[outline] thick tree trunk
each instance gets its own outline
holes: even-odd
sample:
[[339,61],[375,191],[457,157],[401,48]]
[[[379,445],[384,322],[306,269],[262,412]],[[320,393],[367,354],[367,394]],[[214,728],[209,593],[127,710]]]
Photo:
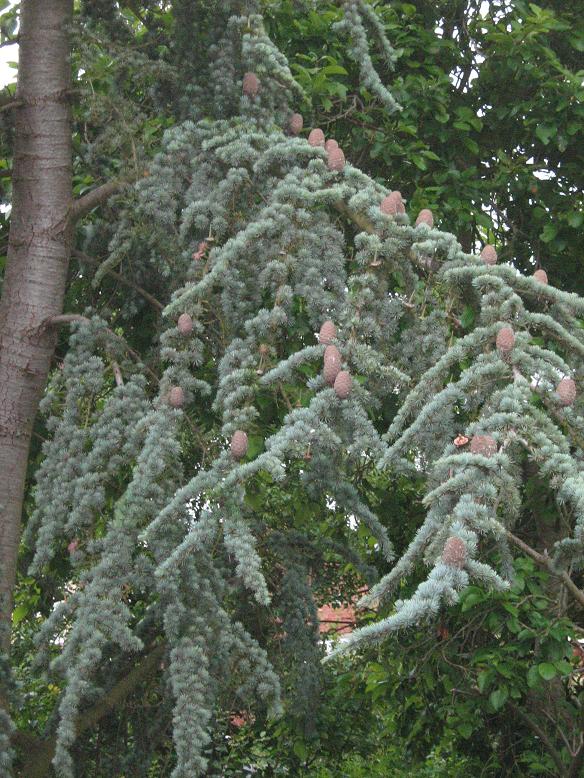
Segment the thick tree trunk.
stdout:
[[11,615],[28,455],[34,417],[47,377],[54,348],[54,336],[50,328],[42,328],[42,321],[62,312],[68,264],[71,250],[72,162],[69,96],[71,85],[68,32],[74,0],[23,0],[21,10],[19,75],[16,99],[12,213],[7,263],[0,306],[0,624],[2,628],[2,648],[9,649]]

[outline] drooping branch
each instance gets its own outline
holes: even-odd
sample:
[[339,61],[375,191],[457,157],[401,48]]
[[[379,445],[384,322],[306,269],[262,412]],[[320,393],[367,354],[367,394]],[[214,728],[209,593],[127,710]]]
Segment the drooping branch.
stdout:
[[[134,290],[148,302],[158,311],[162,311],[164,306],[153,296],[144,289],[116,271],[112,269],[108,269],[107,274],[125,286]],[[86,264],[96,267],[100,265],[99,261],[78,250],[73,250],[73,256],[80,261]]]

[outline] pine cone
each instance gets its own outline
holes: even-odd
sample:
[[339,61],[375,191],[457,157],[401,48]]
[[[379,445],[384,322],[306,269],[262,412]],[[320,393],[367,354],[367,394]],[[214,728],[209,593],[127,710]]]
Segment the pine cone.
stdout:
[[350,373],[347,371],[339,371],[334,382],[334,390],[338,398],[343,400],[347,399],[351,392],[352,388],[352,379]]
[[308,142],[311,146],[316,147],[324,147],[325,143],[325,137],[323,132],[320,128],[316,128],[311,130],[308,137]]
[[490,457],[497,453],[497,443],[491,436],[485,435],[474,435],[471,441],[470,448],[471,453],[475,454],[479,454],[486,457]]
[[255,97],[258,93],[260,89],[260,82],[255,73],[251,72],[246,72],[243,78],[243,94],[249,97]]
[[334,324],[331,320],[327,320],[321,326],[318,338],[320,343],[325,345],[329,345],[332,339],[336,338],[337,332],[336,328]]
[[422,209],[418,215],[415,224],[417,226],[421,224],[425,224],[430,227],[433,227],[434,221],[432,211],[429,209]]
[[495,249],[492,245],[488,244],[482,249],[480,256],[484,263],[490,266],[496,265],[497,261],[497,253]]
[[344,169],[345,163],[345,156],[343,152],[340,148],[332,148],[328,153],[328,159],[327,161],[329,171],[340,172]]
[[571,378],[565,376],[559,383],[556,389],[557,394],[563,406],[569,406],[573,404],[576,398],[577,391],[575,381]]
[[501,355],[508,355],[513,350],[515,343],[515,335],[513,329],[508,326],[500,328],[496,338],[496,347]]
[[170,406],[174,408],[182,408],[184,404],[185,400],[184,390],[179,386],[172,386],[168,394],[168,401]]
[[546,271],[542,269],[538,269],[533,273],[533,278],[542,284],[547,285],[548,283],[548,277]]
[[393,191],[383,199],[380,206],[382,213],[389,215],[405,214],[405,208],[403,200],[399,191]]
[[292,135],[298,135],[302,131],[303,127],[303,118],[301,114],[297,113],[293,113],[290,118],[288,123],[288,127],[289,131]]
[[456,536],[450,536],[447,540],[444,546],[442,554],[442,561],[446,564],[461,569],[464,567],[467,557],[466,545],[464,541]]
[[177,327],[180,334],[186,336],[192,332],[194,327],[192,317],[188,313],[184,313],[179,316]]
[[233,434],[231,439],[230,448],[232,456],[236,459],[242,459],[247,454],[248,446],[248,436],[243,430],[236,430]]
[[334,385],[336,378],[340,371],[342,362],[341,355],[337,347],[333,345],[328,345],[325,350],[324,358],[323,375],[325,382],[330,385]]
[[341,362],[342,360],[341,354],[338,348],[334,345],[327,345],[324,354],[324,363],[331,362]]

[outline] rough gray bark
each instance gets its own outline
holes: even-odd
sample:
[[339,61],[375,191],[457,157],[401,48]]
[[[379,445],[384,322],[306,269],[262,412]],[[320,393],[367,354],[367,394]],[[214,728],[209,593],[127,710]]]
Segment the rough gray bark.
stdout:
[[15,140],[13,154],[13,199],[7,263],[0,306],[0,622],[3,650],[9,649],[11,615],[28,455],[34,417],[48,374],[55,343],[54,330],[41,326],[43,321],[61,313],[72,240],[72,160],[69,97],[71,85],[68,30],[73,10],[73,0],[23,0],[21,9],[20,44],[20,61],[15,108]]

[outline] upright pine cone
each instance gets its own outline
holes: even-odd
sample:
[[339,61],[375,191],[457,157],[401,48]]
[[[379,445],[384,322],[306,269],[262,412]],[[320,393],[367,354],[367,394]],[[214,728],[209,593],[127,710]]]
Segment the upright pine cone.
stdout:
[[328,345],[325,350],[324,357],[323,376],[325,381],[330,385],[334,385],[336,379],[341,369],[341,364],[342,362],[341,355],[337,347],[333,345]]
[[484,263],[490,266],[496,265],[498,259],[496,250],[492,245],[488,244],[482,249],[480,256]]
[[232,456],[236,459],[242,459],[247,454],[248,446],[248,436],[243,430],[236,430],[233,434],[231,439],[230,448]]
[[352,377],[348,371],[339,371],[334,382],[334,391],[338,398],[344,400],[348,398],[352,389]]
[[345,156],[343,151],[339,148],[332,148],[328,153],[328,157],[327,161],[328,169],[333,172],[340,172],[344,169],[345,163]]
[[542,284],[547,285],[548,283],[548,277],[546,271],[542,269],[538,269],[533,273],[533,278]]
[[185,400],[185,396],[184,391],[181,386],[172,386],[168,394],[168,401],[170,406],[174,408],[182,408],[184,404]]
[[475,454],[479,454],[486,457],[490,457],[497,453],[497,443],[491,436],[485,435],[474,435],[471,441],[470,448],[471,453]]
[[321,326],[318,338],[320,343],[325,345],[329,345],[334,338],[336,338],[337,332],[336,328],[334,324],[331,320],[327,320]]
[[500,328],[496,338],[496,346],[499,352],[503,356],[508,355],[513,350],[515,343],[515,335],[513,329],[508,326]]
[[425,224],[430,227],[433,227],[434,222],[433,217],[432,211],[429,209],[422,209],[418,215],[415,224],[417,226],[421,224]]
[[577,391],[575,381],[571,378],[565,376],[559,383],[556,389],[557,394],[563,406],[569,406],[573,404],[576,398]]
[[405,207],[400,191],[393,191],[383,199],[380,205],[381,212],[388,215],[405,214]]
[[323,132],[320,128],[316,128],[311,130],[308,137],[308,142],[311,146],[316,147],[324,147],[325,143],[325,137]]
[[180,334],[186,336],[192,332],[194,327],[192,317],[188,313],[184,313],[179,316],[177,327]]
[[244,73],[242,88],[243,90],[243,94],[249,97],[255,97],[258,93],[260,89],[260,82],[255,73],[251,72]]
[[302,131],[303,127],[303,118],[301,114],[297,113],[293,113],[290,118],[288,122],[288,129],[291,134],[296,136]]
[[467,557],[467,551],[465,542],[461,539],[455,536],[451,536],[447,540],[444,546],[442,554],[442,561],[446,564],[461,569],[464,567]]

